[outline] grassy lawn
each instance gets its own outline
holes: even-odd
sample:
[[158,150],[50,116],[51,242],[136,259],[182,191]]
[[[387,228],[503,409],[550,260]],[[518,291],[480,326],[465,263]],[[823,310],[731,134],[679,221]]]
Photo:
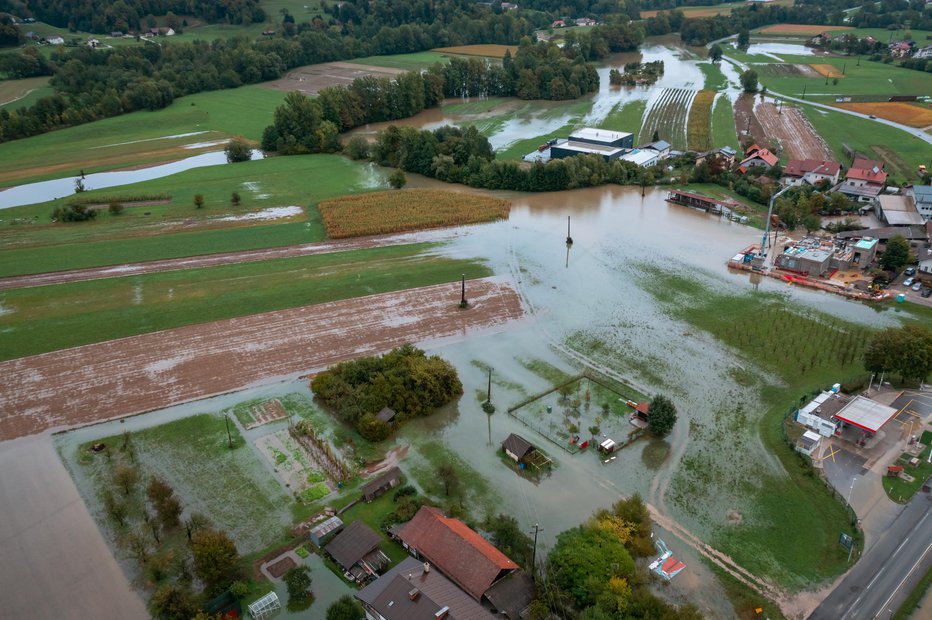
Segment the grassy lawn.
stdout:
[[[121,196],[168,194],[171,198],[168,203],[138,207],[127,207],[121,215],[113,216],[105,208],[94,222],[52,223],[48,219],[55,205],[66,204],[69,199],[6,209],[2,212],[3,220],[26,219],[37,223],[24,225],[0,225],[0,276],[51,271],[319,241],[326,236],[315,204],[321,200],[358,191],[368,191],[379,178],[371,169],[343,157],[332,155],[309,155],[275,158],[195,169],[153,181],[83,193],[82,200],[99,196],[104,203]],[[304,206],[306,214],[289,223],[254,225],[248,221],[219,221],[219,217],[243,214],[286,205]],[[195,209],[192,198],[196,192],[205,197],[205,208]],[[233,190],[240,194],[242,202],[235,207],[229,202]]]
[[[861,56],[859,65],[856,57],[841,57],[835,56],[825,57],[781,55],[777,54],[788,63],[811,64],[828,64],[843,72],[845,77],[840,77],[836,86],[831,78],[820,77],[807,77],[800,75],[761,75],[761,83],[771,90],[791,96],[801,97],[805,88],[806,98],[821,102],[833,102],[836,96],[877,96],[885,98],[894,95],[924,95],[932,92],[932,74],[898,67],[894,64],[875,62]],[[773,58],[761,62],[770,64],[776,62]]]
[[841,163],[848,165],[851,161],[845,154],[843,148],[844,143],[859,152],[886,162],[886,171],[893,177],[894,182],[917,179],[916,172],[919,164],[932,165],[932,148],[925,142],[901,130],[866,119],[851,116],[846,114],[830,112],[806,106],[802,106],[804,112],[815,129],[826,141]]
[[459,115],[482,114],[492,111],[499,106],[511,104],[516,101],[514,98],[500,97],[492,97],[481,99],[446,99],[442,105],[442,110],[445,114],[454,115]]
[[[177,99],[167,108],[153,112],[140,111],[6,143],[0,145],[0,187],[47,179],[74,176],[82,169],[87,173],[180,159],[194,155],[196,151],[181,148],[186,144],[223,139],[237,133],[258,141],[264,128],[272,122],[274,110],[283,100],[285,93],[256,86],[245,86],[235,90],[206,92]],[[185,138],[169,137],[192,132],[207,132]]]
[[336,300],[457,280],[463,273],[469,278],[488,276],[490,270],[479,261],[452,259],[430,255],[433,244],[416,244],[181,271],[14,290],[0,294],[5,313],[0,319],[4,337],[0,347],[0,359],[8,359],[181,326]]
[[368,65],[407,70],[419,70],[424,69],[438,62],[444,63],[449,62],[450,56],[446,54],[430,51],[385,56],[374,56],[358,58],[344,61],[350,63]]
[[931,449],[929,445],[932,440],[932,432],[924,430],[919,441],[927,446],[918,456],[920,462],[918,467],[910,467],[909,462],[913,455],[904,451],[893,465],[904,466],[904,473],[908,474],[914,478],[912,482],[899,478],[883,477],[883,488],[891,500],[900,503],[908,503],[919,489],[932,474],[932,465],[928,461]]
[[639,144],[639,133],[643,122],[643,118],[646,107],[646,101],[640,100],[616,106],[606,117],[599,126],[603,128],[614,131],[625,131],[633,134],[633,140],[635,145]]
[[[812,310],[804,314],[789,309],[782,295],[775,293],[729,295],[700,284],[694,280],[647,265],[642,283],[672,316],[708,333],[730,348],[781,378],[784,386],[765,384],[759,393],[768,410],[760,420],[760,434],[767,451],[778,457],[786,475],[755,472],[755,482],[743,484],[757,515],[754,520],[719,529],[712,542],[747,569],[795,589],[817,584],[846,570],[848,556],[836,542],[840,531],[857,537],[843,505],[834,499],[810,468],[785,441],[782,434],[783,413],[805,393],[863,373],[860,363],[861,351],[873,330]],[[686,473],[687,477],[699,476],[700,472]],[[686,454],[684,471],[691,457]]]
[[712,138],[713,148],[718,148],[724,146],[730,146],[739,151],[739,144],[735,122],[733,107],[730,100],[724,96],[719,96],[716,101],[713,107],[712,118]]
[[500,505],[500,498],[497,492],[480,472],[476,470],[438,440],[425,438],[412,442],[421,460],[419,464],[408,467],[411,474],[427,495],[452,502],[455,498],[446,498],[444,486],[436,473],[441,464],[451,464],[455,470],[460,483],[461,494],[459,504],[466,507],[473,517],[480,519],[488,513],[493,513]]

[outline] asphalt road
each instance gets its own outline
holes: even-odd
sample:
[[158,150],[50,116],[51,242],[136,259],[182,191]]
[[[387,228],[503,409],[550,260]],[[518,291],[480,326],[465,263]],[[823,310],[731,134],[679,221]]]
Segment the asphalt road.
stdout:
[[908,595],[932,564],[932,494],[919,492],[880,538],[858,562],[843,581],[819,606],[810,616],[810,620],[863,620],[889,618]]

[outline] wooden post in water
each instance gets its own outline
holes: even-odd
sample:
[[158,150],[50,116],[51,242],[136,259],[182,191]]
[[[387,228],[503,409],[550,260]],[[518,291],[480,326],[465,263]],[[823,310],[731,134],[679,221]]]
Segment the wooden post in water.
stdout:
[[567,216],[567,231],[566,244],[568,245],[572,245],[573,243],[573,239],[572,239],[570,230],[571,216]]
[[461,297],[460,308],[467,308],[467,302],[465,296],[465,274],[461,274]]

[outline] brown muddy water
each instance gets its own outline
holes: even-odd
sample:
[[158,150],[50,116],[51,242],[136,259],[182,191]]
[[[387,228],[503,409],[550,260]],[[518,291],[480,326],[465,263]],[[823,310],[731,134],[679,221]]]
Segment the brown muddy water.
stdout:
[[[743,450],[718,453],[715,457],[760,475],[779,474],[779,464],[765,453],[753,429],[761,406],[752,390],[733,388],[727,372],[740,362],[718,343],[670,319],[644,287],[645,265],[685,274],[717,290],[752,294],[759,290],[784,291],[776,281],[752,282],[746,274],[729,274],[724,262],[738,250],[760,238],[760,231],[666,202],[664,190],[649,190],[643,198],[638,188],[612,186],[538,195],[501,194],[514,203],[508,221],[462,229],[464,234],[436,250],[448,255],[485,258],[497,273],[511,278],[532,318],[506,333],[450,344],[441,341],[419,343],[455,363],[466,390],[459,402],[400,432],[396,442],[414,447],[401,467],[408,471],[425,464],[416,447],[437,439],[482,475],[491,489],[490,505],[517,518],[523,526],[541,525],[544,550],[553,544],[557,533],[585,521],[594,510],[636,492],[694,534],[707,539],[726,526],[728,510],[740,513],[747,523],[755,518],[754,508],[730,486],[711,484],[692,502],[700,508],[688,512],[665,496],[681,457],[691,449],[687,420],[708,421],[719,408],[739,403],[749,412],[751,423],[735,434]],[[543,364],[574,374],[589,366],[621,379],[647,395],[663,390],[674,397],[683,418],[670,438],[671,455],[657,470],[646,468],[641,457],[646,441],[622,449],[615,461],[605,464],[591,452],[571,455],[506,413],[508,406],[552,386],[552,381],[528,368]],[[713,576],[682,541],[658,528],[656,533],[687,563],[689,573],[662,590],[668,599],[696,602],[709,617],[731,618],[734,613]],[[543,448],[558,464],[551,475],[535,483],[521,477],[503,465],[495,450],[510,432],[518,432]],[[309,391],[303,382],[272,385],[128,419],[129,428],[149,426],[200,411],[217,411],[253,397]],[[785,292],[788,303],[826,310],[853,320],[877,323],[888,319],[865,307],[827,294],[792,289]],[[102,425],[58,437],[63,454],[69,446],[114,432]],[[493,367],[493,400],[499,411],[490,417],[483,413],[475,392],[486,389],[485,365]],[[565,247],[567,216],[571,217],[572,248]],[[5,482],[12,491],[27,484],[27,477]],[[411,185],[430,186],[438,183],[412,175]],[[78,479],[84,497],[91,497],[90,486]],[[102,548],[93,555],[109,561]]]

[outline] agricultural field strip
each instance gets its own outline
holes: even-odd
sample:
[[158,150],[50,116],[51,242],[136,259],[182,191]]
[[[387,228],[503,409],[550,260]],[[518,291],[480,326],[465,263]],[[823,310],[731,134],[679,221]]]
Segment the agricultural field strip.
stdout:
[[689,89],[678,89],[665,89],[648,110],[640,134],[643,140],[657,132],[660,138],[671,143],[674,149],[681,150],[686,150],[686,128],[688,115],[694,98],[698,91]]
[[271,379],[293,377],[320,370],[341,360],[382,352],[405,343],[472,337],[476,331],[499,330],[524,316],[521,301],[509,282],[495,278],[471,280],[466,292],[471,306],[467,311],[459,310],[460,284],[456,282],[260,314],[163,331],[2,362],[0,368],[8,386],[0,393],[0,411],[8,412],[0,421],[0,440],[12,439],[54,428],[88,424],[131,415],[234,390]]
[[0,291],[109,278],[143,275],[153,273],[220,266],[284,258],[296,257],[417,243],[445,241],[469,233],[463,231],[433,230],[380,236],[362,237],[344,240],[214,254],[84,269],[0,278]]
[[705,89],[696,94],[688,115],[687,130],[687,149],[698,151],[705,151],[711,149],[711,135],[712,107],[715,101],[716,95],[715,91]]

